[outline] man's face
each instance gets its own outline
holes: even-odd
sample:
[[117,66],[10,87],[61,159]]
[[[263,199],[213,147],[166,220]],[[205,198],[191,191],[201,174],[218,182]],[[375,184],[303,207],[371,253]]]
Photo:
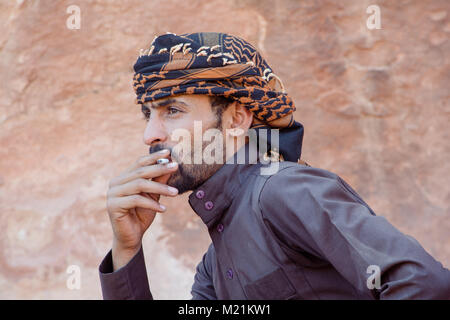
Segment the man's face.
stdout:
[[[207,130],[213,128],[218,128],[220,122],[211,106],[209,97],[205,95],[182,95],[178,96],[161,99],[151,103],[146,103],[142,105],[142,111],[147,121],[143,139],[145,144],[149,145],[151,153],[164,149],[171,149],[171,157],[173,161],[178,162],[178,170],[170,176],[167,184],[178,189],[180,194],[198,187],[219,169],[223,164],[225,159],[219,163],[207,164],[203,162],[200,164],[193,164],[194,140],[199,138],[194,133],[194,121],[201,121],[202,130],[202,134]],[[191,138],[191,154],[181,154],[178,148],[172,149],[180,143],[171,139],[172,135],[175,131],[179,131],[182,129],[189,133]],[[202,148],[212,143],[210,142],[205,142],[200,136]],[[186,157],[190,157],[191,161],[186,161]]]

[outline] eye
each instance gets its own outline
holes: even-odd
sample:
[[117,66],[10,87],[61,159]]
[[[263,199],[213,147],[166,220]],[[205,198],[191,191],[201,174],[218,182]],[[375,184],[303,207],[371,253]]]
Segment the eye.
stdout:
[[173,107],[170,107],[166,110],[168,110],[168,114],[170,115],[174,115],[174,114],[182,112],[178,109]]
[[150,109],[143,105],[142,105],[141,109],[143,117],[141,118],[144,119],[147,121],[148,121],[151,113]]

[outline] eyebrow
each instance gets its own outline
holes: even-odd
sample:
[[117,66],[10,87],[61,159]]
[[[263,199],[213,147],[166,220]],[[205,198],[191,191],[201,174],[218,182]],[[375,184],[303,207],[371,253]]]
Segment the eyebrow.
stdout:
[[[187,104],[181,101],[178,101],[174,99],[167,99],[156,104],[150,103],[150,108],[155,109],[161,107],[167,106],[168,105],[177,104],[187,106]],[[145,110],[146,112],[150,111],[149,108],[148,104],[142,104],[142,109],[143,113]]]

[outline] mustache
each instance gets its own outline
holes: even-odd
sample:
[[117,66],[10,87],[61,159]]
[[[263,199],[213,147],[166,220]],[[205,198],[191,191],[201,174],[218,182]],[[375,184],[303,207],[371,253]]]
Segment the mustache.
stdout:
[[156,146],[151,146],[149,149],[149,153],[151,154],[159,151],[165,149],[170,149],[168,150],[172,151],[172,149],[167,147],[165,147],[162,145],[154,145]]

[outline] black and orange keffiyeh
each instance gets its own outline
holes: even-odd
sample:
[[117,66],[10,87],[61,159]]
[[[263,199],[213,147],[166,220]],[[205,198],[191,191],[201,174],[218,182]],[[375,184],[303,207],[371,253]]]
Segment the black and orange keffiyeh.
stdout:
[[[140,55],[134,66],[135,73],[133,81],[133,87],[137,95],[136,102],[140,104],[157,100],[163,98],[183,94],[202,94],[212,96],[222,96],[238,101],[254,114],[255,122],[253,128],[268,127],[279,127],[281,132],[296,138],[297,145],[290,144],[295,151],[284,151],[285,160],[297,161],[300,157],[303,132],[303,126],[294,120],[293,115],[295,108],[293,101],[286,93],[282,82],[259,53],[253,45],[238,37],[223,33],[203,32],[177,35],[169,33],[155,37],[149,48],[140,51]],[[287,142],[280,137],[280,143]]]

